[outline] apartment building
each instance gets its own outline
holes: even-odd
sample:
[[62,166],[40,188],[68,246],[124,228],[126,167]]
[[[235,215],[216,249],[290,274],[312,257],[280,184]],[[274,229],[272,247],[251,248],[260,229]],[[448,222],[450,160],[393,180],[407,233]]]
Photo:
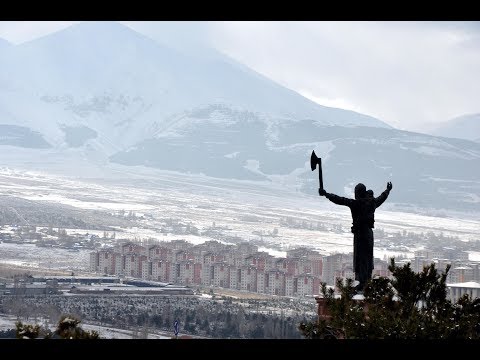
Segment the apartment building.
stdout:
[[471,299],[475,299],[480,297],[480,283],[471,281],[467,282],[453,283],[447,283],[448,295],[449,299],[454,303],[458,301],[458,299],[467,294],[469,295]]
[[152,273],[151,277],[153,281],[154,280],[164,282],[174,282],[175,276],[175,271],[173,263],[167,260],[152,260]]
[[304,274],[296,276],[296,290],[295,295],[299,297],[303,297],[309,295],[315,295],[320,293],[320,279],[310,274]]
[[135,243],[131,242],[128,242],[121,245],[120,244],[121,254],[124,255],[131,255],[135,254],[142,255],[147,255],[147,250],[145,247]]
[[328,285],[335,286],[335,281],[338,276],[343,277],[342,271],[343,269],[343,261],[346,256],[352,256],[351,254],[347,255],[341,254],[335,254],[324,257],[322,264],[322,280]]
[[244,265],[239,268],[240,274],[240,285],[239,289],[241,290],[255,292],[257,291],[257,268],[253,266],[249,265]]
[[277,269],[273,269],[266,272],[265,284],[266,283],[265,290],[266,294],[275,295],[285,296],[285,272]]
[[230,279],[229,274],[230,268],[228,264],[226,262],[222,261],[223,262],[216,262],[210,265],[211,273],[212,271],[211,277],[212,280],[210,284],[216,287],[228,287],[229,281]]
[[174,282],[177,284],[186,285],[186,286],[191,285],[195,283],[195,265],[193,259],[182,260],[183,259],[176,262],[175,267],[176,265],[176,274]]
[[241,271],[238,266],[234,265],[230,265],[229,272],[229,286],[227,286],[231,289],[236,289],[236,290],[240,289],[241,279]]

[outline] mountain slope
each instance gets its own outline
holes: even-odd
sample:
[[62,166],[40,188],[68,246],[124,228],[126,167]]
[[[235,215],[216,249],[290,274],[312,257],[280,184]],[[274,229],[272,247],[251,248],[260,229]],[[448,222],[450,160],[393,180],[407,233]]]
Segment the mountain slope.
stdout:
[[470,114],[455,118],[443,124],[430,132],[434,135],[448,137],[465,139],[469,140],[478,141],[480,137],[480,114]]
[[343,196],[352,196],[355,183],[362,182],[379,194],[384,189],[387,181],[393,181],[395,188],[390,200],[403,206],[444,207],[475,209],[480,201],[480,144],[465,140],[441,138],[392,129],[369,127],[322,126],[311,120],[305,120],[294,123],[277,119],[266,126],[266,121],[254,113],[242,111],[232,112],[229,108],[215,107],[192,113],[167,131],[110,157],[110,161],[130,166],[142,165],[187,173],[203,174],[214,177],[248,180],[259,180],[282,184],[315,195],[318,188],[317,173],[313,174],[309,162],[312,149],[322,158],[324,183],[327,190]]

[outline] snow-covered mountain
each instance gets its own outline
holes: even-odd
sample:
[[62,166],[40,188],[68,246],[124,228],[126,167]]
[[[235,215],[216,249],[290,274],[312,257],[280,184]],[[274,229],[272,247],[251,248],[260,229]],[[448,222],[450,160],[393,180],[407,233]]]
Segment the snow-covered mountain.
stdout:
[[[111,143],[120,148],[125,148],[149,136],[155,129],[162,128],[174,117],[203,105],[215,103],[232,104],[246,109],[297,120],[309,118],[324,124],[351,125],[390,126],[374,118],[344,110],[323,107],[237,63],[220,55],[206,59],[192,59],[175,50],[162,45],[116,22],[84,22],[47,36],[14,47],[0,58],[1,78],[8,86],[7,95],[3,90],[0,97],[11,99],[15,97],[22,103],[29,103],[31,97],[42,100],[48,106],[52,104],[65,111],[64,116],[49,118],[42,117],[21,120],[37,124],[30,127],[40,127],[49,122],[58,128],[77,126],[87,127],[98,133],[98,141],[104,145],[108,154],[113,150],[104,143]],[[11,120],[4,118],[2,124]],[[62,145],[56,141],[52,146]],[[44,134],[52,138],[55,134]],[[21,98],[28,95],[27,101]]]
[[316,195],[319,183],[317,172],[312,173],[309,160],[313,149],[322,160],[324,184],[327,191],[352,197],[354,186],[361,181],[378,194],[385,189],[387,181],[393,181],[395,189],[391,196],[391,202],[401,203],[405,209],[417,204],[423,207],[465,209],[477,210],[480,199],[480,144],[466,140],[442,138],[393,129],[373,127],[351,127],[318,125],[314,120],[302,120],[295,122],[277,119],[269,122],[256,114],[213,105],[195,112],[189,113],[166,131],[146,140],[127,150],[113,155],[109,160],[126,165],[141,165],[182,172],[201,173],[209,176],[236,179],[269,181],[296,188],[300,191]]
[[11,47],[12,45],[11,43],[6,40],[2,38],[0,38],[0,53],[6,49]]
[[65,173],[78,163],[86,177],[97,177],[94,167],[142,166],[237,180],[259,180],[280,184],[315,194],[319,179],[310,170],[308,160],[313,149],[323,158],[325,185],[328,191],[350,195],[355,183],[362,180],[378,194],[389,180],[394,183],[393,202],[426,206],[470,208],[477,206],[480,199],[480,144],[464,140],[440,138],[397,130],[380,120],[355,112],[321,106],[213,50],[206,50],[194,56],[155,41],[115,22],[86,22],[20,45],[8,45],[0,48],[0,163],[12,165],[16,162],[34,168],[47,169],[51,166],[65,166]]
[[480,140],[480,114],[467,114],[469,115],[459,116],[442,124],[430,132],[434,135],[448,137],[458,138],[476,141]]

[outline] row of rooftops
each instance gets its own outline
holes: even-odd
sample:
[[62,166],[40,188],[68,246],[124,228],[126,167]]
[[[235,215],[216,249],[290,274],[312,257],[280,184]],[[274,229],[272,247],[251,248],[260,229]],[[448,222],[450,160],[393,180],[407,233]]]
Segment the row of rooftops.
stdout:
[[[177,285],[167,282],[163,282],[130,278],[120,278],[116,276],[42,276],[38,277],[28,276],[16,277],[14,284],[7,285],[1,284],[2,294],[14,294],[18,293],[35,295],[36,294],[59,294],[62,288],[62,292],[81,293],[121,293],[158,294],[193,295],[193,290],[187,286]],[[51,288],[56,289],[54,292],[48,292]]]

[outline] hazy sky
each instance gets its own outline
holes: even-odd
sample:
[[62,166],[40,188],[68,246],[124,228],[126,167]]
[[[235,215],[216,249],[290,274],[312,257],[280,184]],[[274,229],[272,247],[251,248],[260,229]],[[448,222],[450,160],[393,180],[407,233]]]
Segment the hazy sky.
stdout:
[[[472,113],[480,113],[480,22],[251,22],[236,21],[232,22],[123,22],[128,26],[158,41],[167,42],[174,38],[178,46],[178,39],[190,44],[194,50],[200,44],[210,45],[279,83],[323,105],[353,110],[376,117],[398,128],[415,131],[422,131],[454,117]],[[16,44],[42,36],[70,25],[72,22],[15,22],[5,21],[0,23],[0,37]]]

